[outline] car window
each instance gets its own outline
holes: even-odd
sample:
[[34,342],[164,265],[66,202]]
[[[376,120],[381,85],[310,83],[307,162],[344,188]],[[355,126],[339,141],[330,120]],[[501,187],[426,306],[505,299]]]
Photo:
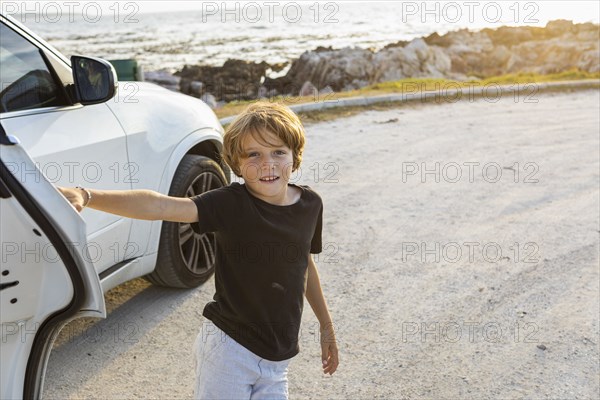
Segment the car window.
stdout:
[[5,112],[64,105],[69,105],[62,89],[57,83],[38,48],[4,24],[0,24],[0,62],[1,68],[0,85],[0,112]]

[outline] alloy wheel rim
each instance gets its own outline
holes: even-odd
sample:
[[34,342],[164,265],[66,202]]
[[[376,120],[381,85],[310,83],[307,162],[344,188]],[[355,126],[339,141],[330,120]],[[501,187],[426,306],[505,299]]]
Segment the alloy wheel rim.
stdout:
[[[179,223],[179,244],[180,254],[187,269],[194,274],[202,274],[213,268],[215,262],[216,248],[216,238],[214,233],[208,233],[198,234],[192,228],[190,223]],[[191,197],[222,186],[220,179],[211,172],[205,171],[198,175],[189,186],[184,196]]]

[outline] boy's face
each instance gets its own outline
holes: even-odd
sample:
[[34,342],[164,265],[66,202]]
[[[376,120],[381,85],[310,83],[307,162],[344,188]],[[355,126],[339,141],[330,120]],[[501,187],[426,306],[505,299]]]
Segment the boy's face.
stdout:
[[246,135],[242,142],[243,153],[240,159],[240,172],[247,186],[253,194],[262,199],[271,202],[276,203],[280,200],[285,199],[288,183],[292,172],[293,162],[293,152],[284,142],[275,135],[269,132],[263,132],[262,138],[257,135]]

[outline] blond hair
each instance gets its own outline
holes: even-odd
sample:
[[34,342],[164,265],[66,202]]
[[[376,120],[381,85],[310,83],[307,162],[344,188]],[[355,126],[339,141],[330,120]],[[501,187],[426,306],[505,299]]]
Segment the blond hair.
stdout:
[[250,105],[239,115],[235,119],[226,129],[222,154],[223,158],[237,176],[241,176],[240,165],[240,158],[244,155],[243,140],[247,135],[251,135],[257,140],[268,146],[275,146],[276,144],[268,142],[267,133],[271,133],[280,139],[293,153],[293,164],[292,171],[297,170],[301,163],[305,139],[304,129],[298,116],[290,109],[282,104],[261,101]]

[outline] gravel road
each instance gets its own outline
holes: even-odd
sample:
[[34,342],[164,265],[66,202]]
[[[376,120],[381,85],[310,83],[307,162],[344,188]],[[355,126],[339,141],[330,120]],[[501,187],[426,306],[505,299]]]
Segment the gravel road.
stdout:
[[[310,184],[324,199],[324,251],[318,259],[323,288],[337,328],[341,365],[333,376],[322,375],[315,317],[306,302],[300,339],[301,352],[290,364],[290,398],[365,399],[599,398],[600,394],[599,342],[600,124],[600,92],[592,90],[571,93],[539,94],[535,103],[505,97],[496,102],[480,100],[435,104],[415,104],[382,111],[366,111],[351,117],[306,126],[308,141],[299,183]],[[191,398],[194,377],[191,347],[200,325],[202,308],[213,296],[213,279],[194,291],[158,289],[138,279],[107,293],[108,319],[76,321],[65,327],[50,357],[44,395],[46,399]]]

